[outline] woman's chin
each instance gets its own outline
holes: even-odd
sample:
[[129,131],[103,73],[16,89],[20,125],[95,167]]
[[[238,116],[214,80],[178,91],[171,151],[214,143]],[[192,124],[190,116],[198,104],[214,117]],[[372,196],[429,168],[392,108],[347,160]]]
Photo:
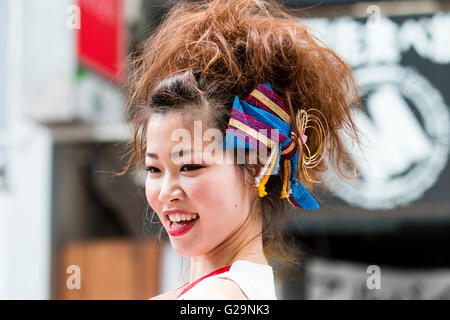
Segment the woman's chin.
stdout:
[[197,248],[193,248],[192,244],[186,243],[180,244],[182,243],[177,243],[176,239],[174,242],[171,238],[171,244],[173,249],[176,254],[182,256],[191,258],[192,257],[203,255],[205,252],[202,251]]

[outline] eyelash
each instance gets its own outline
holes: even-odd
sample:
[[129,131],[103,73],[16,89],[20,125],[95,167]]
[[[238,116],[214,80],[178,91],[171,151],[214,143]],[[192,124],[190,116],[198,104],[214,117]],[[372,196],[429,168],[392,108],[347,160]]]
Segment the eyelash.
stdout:
[[[195,169],[191,171],[199,170],[198,169],[204,168],[204,166],[196,165],[184,165],[183,167],[182,165],[182,169],[184,167],[194,167]],[[144,169],[150,173],[156,173],[151,171],[153,169],[160,170],[154,167],[150,166],[151,167],[146,167],[148,168]]]

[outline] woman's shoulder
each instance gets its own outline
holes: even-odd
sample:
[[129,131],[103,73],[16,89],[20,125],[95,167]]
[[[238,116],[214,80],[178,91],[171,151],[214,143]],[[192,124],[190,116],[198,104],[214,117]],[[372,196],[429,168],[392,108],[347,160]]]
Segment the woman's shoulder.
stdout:
[[241,289],[239,285],[231,279],[227,278],[220,278],[216,278],[206,279],[202,281],[195,286],[190,290],[183,295],[183,299],[188,300],[247,300],[248,298]]
[[275,296],[274,289],[273,269],[270,265],[244,260],[237,260],[231,266],[228,272],[205,279],[199,283],[183,295],[183,299],[206,299],[231,300],[235,299],[239,300],[260,299],[264,297],[272,298]]
[[179,288],[158,295],[151,298],[148,300],[172,300],[176,299],[180,292],[180,288]]

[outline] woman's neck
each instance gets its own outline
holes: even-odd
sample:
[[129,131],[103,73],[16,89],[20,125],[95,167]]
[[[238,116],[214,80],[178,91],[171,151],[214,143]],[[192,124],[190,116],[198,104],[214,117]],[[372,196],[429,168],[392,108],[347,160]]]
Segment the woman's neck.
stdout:
[[242,232],[235,235],[205,255],[191,258],[190,282],[194,281],[199,278],[219,268],[229,265],[238,260],[245,260],[256,263],[268,265],[268,262],[264,254],[261,231],[261,225],[257,225],[252,227],[247,228]]

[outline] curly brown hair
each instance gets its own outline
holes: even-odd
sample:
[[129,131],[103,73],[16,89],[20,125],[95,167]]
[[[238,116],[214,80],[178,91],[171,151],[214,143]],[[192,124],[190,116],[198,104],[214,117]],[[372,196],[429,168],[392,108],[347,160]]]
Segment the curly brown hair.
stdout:
[[[152,113],[181,112],[189,119],[194,114],[200,114],[211,126],[220,130],[224,134],[227,127],[234,96],[245,97],[259,84],[269,82],[273,90],[284,102],[293,120],[299,109],[309,110],[313,107],[322,113],[327,123],[326,144],[320,151],[327,159],[307,172],[313,180],[318,180],[321,173],[333,168],[341,178],[352,178],[341,169],[356,171],[356,167],[344,148],[342,132],[359,144],[359,134],[352,117],[352,109],[359,107],[358,90],[352,68],[324,43],[314,36],[310,29],[297,18],[289,13],[289,9],[276,1],[264,0],[214,0],[195,2],[178,2],[164,17],[163,21],[152,33],[131,60],[131,72],[127,83],[128,97],[125,113],[126,119],[132,130],[132,136],[129,142],[128,161],[121,175],[133,168],[143,169],[146,144],[146,130],[149,117]],[[298,262],[295,247],[288,244],[281,225],[287,220],[286,200],[279,197],[283,179],[277,175],[272,175],[266,186],[268,195],[262,198],[256,197],[253,203],[262,207],[264,249],[267,256],[282,262]],[[248,184],[256,176],[262,164],[238,164]],[[313,194],[323,190],[324,185],[310,182],[297,169],[299,181]],[[306,129],[308,147],[313,150],[318,149],[319,137],[310,129]],[[299,135],[299,129],[294,125],[295,134]],[[297,167],[301,167],[302,156]]]

